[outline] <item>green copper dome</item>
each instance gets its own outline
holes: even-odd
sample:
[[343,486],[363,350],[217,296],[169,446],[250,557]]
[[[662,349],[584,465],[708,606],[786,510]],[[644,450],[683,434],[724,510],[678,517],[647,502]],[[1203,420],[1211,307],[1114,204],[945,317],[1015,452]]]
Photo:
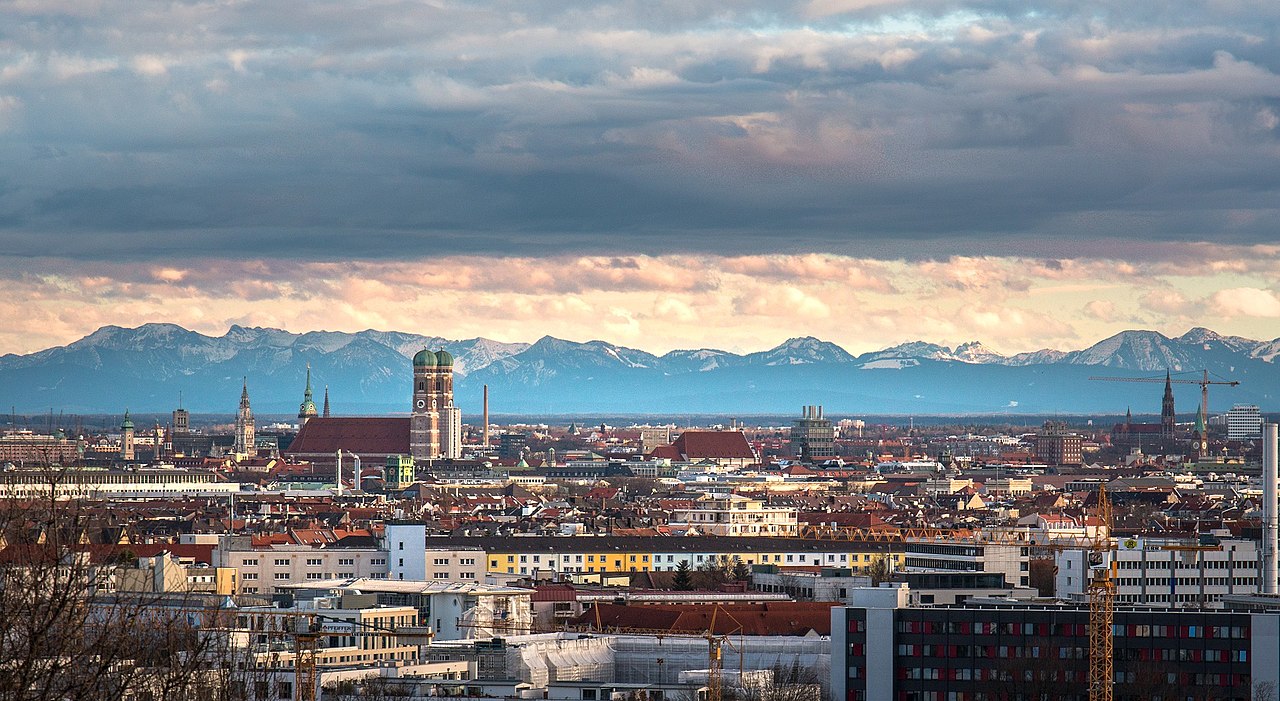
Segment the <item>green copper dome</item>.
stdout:
[[454,362],[453,355],[442,349],[436,352],[437,361],[437,365],[441,367],[451,367]]
[[414,367],[433,367],[437,365],[437,355],[431,351],[424,348],[415,355],[413,359],[413,363]]
[[130,418],[130,414],[127,409],[121,425],[122,430],[134,428],[134,424]]

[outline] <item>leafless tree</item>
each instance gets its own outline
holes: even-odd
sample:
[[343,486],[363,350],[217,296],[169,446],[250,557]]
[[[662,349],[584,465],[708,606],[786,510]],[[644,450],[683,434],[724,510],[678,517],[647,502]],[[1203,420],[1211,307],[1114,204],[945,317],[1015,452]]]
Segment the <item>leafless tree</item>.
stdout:
[[199,698],[214,701],[249,701],[249,678],[259,668],[250,650],[237,642],[222,614],[201,610],[196,602],[144,593],[113,593],[109,591],[123,563],[106,548],[93,546],[94,515],[79,502],[54,498],[58,476],[51,471],[49,497],[36,500],[0,499],[0,659],[0,701],[128,700],[159,701]]

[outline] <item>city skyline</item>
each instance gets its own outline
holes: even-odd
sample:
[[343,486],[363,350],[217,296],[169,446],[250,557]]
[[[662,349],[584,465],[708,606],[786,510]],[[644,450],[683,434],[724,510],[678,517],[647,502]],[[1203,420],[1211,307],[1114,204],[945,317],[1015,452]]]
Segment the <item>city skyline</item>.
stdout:
[[1280,66],[1273,38],[1279,9],[1264,3],[1121,7],[1108,3],[897,2],[705,3],[499,6],[319,3],[289,9],[253,3],[148,8],[125,3],[14,3],[0,10],[0,153],[10,165],[0,195],[0,277],[12,302],[0,317],[0,349],[19,354],[69,342],[103,325],[169,321],[211,334],[233,323],[303,330],[397,328],[456,338],[601,338],[658,351],[703,345],[743,351],[805,334],[830,339],[857,353],[919,338],[952,346],[977,338],[1003,353],[1072,347],[1132,327],[1176,335],[1193,326],[1268,340],[1280,315],[1276,163]]

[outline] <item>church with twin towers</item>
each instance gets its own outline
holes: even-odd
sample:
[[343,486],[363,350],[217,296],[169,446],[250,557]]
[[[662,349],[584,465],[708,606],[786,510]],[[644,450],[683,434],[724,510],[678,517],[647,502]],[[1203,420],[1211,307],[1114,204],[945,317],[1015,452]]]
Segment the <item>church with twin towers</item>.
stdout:
[[370,417],[329,416],[327,389],[324,414],[318,416],[312,398],[309,371],[306,390],[299,412],[299,432],[291,445],[283,452],[286,457],[311,462],[321,473],[335,468],[338,450],[353,458],[358,456],[364,465],[379,464],[394,456],[411,456],[416,462],[460,458],[462,450],[462,419],[460,409],[454,405],[453,383],[454,357],[443,349],[435,351],[424,348],[413,356],[410,406],[408,416]]

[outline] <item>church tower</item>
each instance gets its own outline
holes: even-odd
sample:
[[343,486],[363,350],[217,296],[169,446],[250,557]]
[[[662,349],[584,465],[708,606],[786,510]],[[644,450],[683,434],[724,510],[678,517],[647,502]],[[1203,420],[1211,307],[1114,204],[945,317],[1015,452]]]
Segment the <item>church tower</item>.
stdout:
[[443,457],[456,457],[460,454],[461,434],[460,412],[453,404],[453,357],[446,351],[433,352],[424,348],[413,357],[414,380],[410,424],[410,454],[414,460],[425,460]]
[[329,418],[331,414],[330,413],[329,390],[328,386],[326,385],[324,394],[323,409],[323,418]]
[[120,458],[125,461],[133,461],[135,458],[135,428],[127,408],[121,426],[122,436],[121,441]]
[[255,423],[250,406],[250,402],[247,390],[247,378],[243,385],[235,427],[234,453],[250,457],[256,456]]
[[1165,439],[1172,439],[1175,433],[1176,417],[1174,406],[1174,398],[1171,386],[1171,376],[1167,370],[1166,377],[1166,382],[1162,404],[1161,421],[1161,436]]
[[1202,459],[1208,457],[1208,449],[1207,440],[1208,436],[1207,419],[1202,406],[1198,411],[1193,437],[1193,451],[1198,459]]
[[303,401],[300,405],[298,417],[300,430],[306,424],[308,420],[317,416],[317,410],[313,399],[313,395],[310,382],[310,366],[308,362],[306,372],[306,382]]

